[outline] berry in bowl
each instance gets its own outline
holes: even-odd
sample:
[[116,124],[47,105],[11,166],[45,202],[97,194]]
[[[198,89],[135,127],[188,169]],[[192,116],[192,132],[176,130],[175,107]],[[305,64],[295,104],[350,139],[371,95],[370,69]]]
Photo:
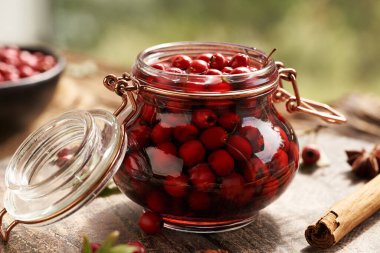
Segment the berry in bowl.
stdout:
[[2,124],[2,129],[10,129],[15,125],[25,125],[37,116],[43,109],[49,101],[54,91],[59,78],[64,68],[65,63],[62,57],[57,54],[47,47],[28,47],[6,46],[0,46],[0,107],[3,108],[0,112],[0,119],[6,124]]

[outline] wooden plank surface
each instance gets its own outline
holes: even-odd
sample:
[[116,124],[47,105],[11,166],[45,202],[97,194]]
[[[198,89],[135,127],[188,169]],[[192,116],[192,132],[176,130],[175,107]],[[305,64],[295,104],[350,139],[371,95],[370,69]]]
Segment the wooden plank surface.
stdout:
[[[369,147],[380,140],[372,138],[368,141],[359,140],[357,136],[350,138],[339,135],[333,131],[323,130],[316,139],[330,159],[330,166],[307,172],[299,172],[287,191],[274,203],[260,212],[256,220],[245,228],[225,233],[202,235],[177,232],[164,229],[159,235],[151,236],[144,235],[137,226],[137,221],[142,209],[122,194],[97,199],[72,216],[55,224],[39,228],[19,226],[15,228],[8,244],[4,245],[0,243],[0,252],[80,252],[82,235],[87,234],[92,241],[101,241],[110,231],[120,230],[120,242],[139,240],[145,245],[149,252],[194,252],[204,249],[225,249],[231,252],[379,252],[380,246],[380,212],[376,214],[352,232],[337,245],[331,249],[322,251],[310,248],[304,238],[304,231],[308,225],[315,221],[335,202],[348,194],[364,183],[353,178],[345,161],[344,149],[359,149],[363,147]],[[122,73],[121,69],[113,68],[74,54],[66,54],[71,64],[60,82],[55,96],[48,108],[35,122],[26,128],[14,133],[0,143],[0,199],[4,191],[4,170],[11,154],[28,134],[45,120],[68,110],[78,108],[84,109],[99,108],[114,109],[120,102],[119,98],[101,86],[102,78],[108,73]],[[298,132],[312,124],[302,121],[296,124]],[[82,73],[74,72],[77,67],[82,68]]]

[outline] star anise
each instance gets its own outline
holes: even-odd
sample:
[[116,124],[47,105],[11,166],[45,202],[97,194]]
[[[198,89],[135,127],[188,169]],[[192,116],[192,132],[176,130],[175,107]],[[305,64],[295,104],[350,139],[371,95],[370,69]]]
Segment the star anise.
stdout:
[[351,166],[354,173],[359,177],[363,178],[370,179],[376,176],[380,173],[379,168],[380,170],[380,145],[375,145],[375,147],[369,152],[364,149],[358,151],[354,150],[346,151],[347,157],[347,161]]

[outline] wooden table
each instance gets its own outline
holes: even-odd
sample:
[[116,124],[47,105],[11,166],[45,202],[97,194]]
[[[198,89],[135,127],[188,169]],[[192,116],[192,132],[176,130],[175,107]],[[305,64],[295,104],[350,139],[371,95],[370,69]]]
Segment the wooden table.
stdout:
[[[328,250],[322,251],[310,248],[304,238],[304,231],[307,226],[315,221],[335,202],[365,183],[356,179],[350,172],[350,167],[346,164],[344,150],[349,149],[369,148],[380,139],[372,138],[370,142],[356,137],[351,138],[341,135],[334,130],[323,130],[318,136],[317,141],[329,158],[331,165],[311,171],[300,170],[287,191],[275,202],[260,212],[256,220],[244,228],[231,232],[202,235],[177,232],[165,229],[159,235],[147,236],[138,229],[137,221],[142,209],[122,194],[97,199],[70,217],[51,225],[39,228],[35,228],[20,226],[15,228],[8,243],[4,245],[0,243],[0,252],[80,252],[82,235],[88,235],[91,241],[100,241],[110,232],[116,230],[120,231],[120,242],[140,240],[150,252],[194,252],[206,249],[224,249],[230,252],[380,252],[380,213],[377,213],[347,236],[339,244]],[[102,78],[109,73],[121,74],[122,70],[104,65],[98,62],[76,54],[65,53],[71,64],[60,81],[56,94],[47,110],[29,127],[11,136],[0,145],[0,199],[4,191],[4,169],[10,156],[25,137],[30,132],[48,118],[74,108],[104,108],[112,110],[120,103],[119,98],[102,87]],[[293,121],[298,133],[310,125],[305,121]],[[301,142],[308,142],[308,137],[302,137]]]

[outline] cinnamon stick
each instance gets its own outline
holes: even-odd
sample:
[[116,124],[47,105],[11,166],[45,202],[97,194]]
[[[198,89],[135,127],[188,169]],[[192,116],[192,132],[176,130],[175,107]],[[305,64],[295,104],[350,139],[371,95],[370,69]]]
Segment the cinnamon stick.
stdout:
[[328,248],[330,247],[339,241],[354,228],[380,209],[380,175],[378,175],[358,190],[350,195],[334,204],[323,217],[318,220],[315,225],[311,225],[306,229],[305,234],[306,239],[311,246],[322,248]]

